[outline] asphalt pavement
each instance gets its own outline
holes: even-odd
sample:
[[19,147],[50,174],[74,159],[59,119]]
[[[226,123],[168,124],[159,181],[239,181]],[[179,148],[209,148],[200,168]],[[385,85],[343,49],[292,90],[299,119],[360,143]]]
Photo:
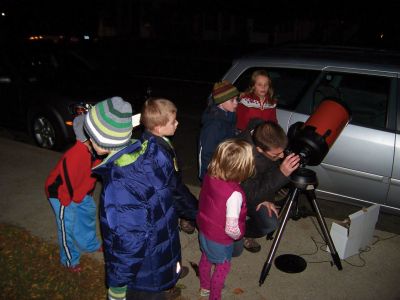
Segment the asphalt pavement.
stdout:
[[[360,254],[341,261],[344,270],[339,270],[332,262],[331,255],[327,252],[320,234],[320,228],[315,218],[310,216],[297,221],[289,220],[281,238],[275,257],[284,254],[292,254],[301,255],[307,262],[307,268],[301,273],[287,273],[280,270],[273,265],[263,285],[259,286],[259,278],[262,267],[269,253],[272,242],[264,239],[258,239],[262,247],[262,251],[254,254],[246,251],[239,257],[233,259],[231,272],[227,278],[223,299],[379,299],[400,299],[400,286],[397,281],[400,273],[400,239],[398,235],[400,227],[400,217],[380,213],[377,228],[374,233],[373,243]],[[0,136],[2,162],[0,166],[0,185],[1,189],[0,208],[0,222],[18,225],[28,229],[32,234],[52,243],[56,243],[56,228],[53,213],[44,193],[44,181],[62,153],[41,149],[31,144]],[[184,264],[190,267],[190,262],[198,263],[200,256],[196,233],[192,235],[181,233],[181,240]],[[319,201],[328,229],[333,221],[340,221],[347,217],[347,213],[356,212],[359,208],[348,206],[344,209],[338,209],[339,204]],[[198,292],[200,282],[191,268],[189,275],[179,282],[184,299],[200,299]],[[195,181],[194,163],[186,162],[184,166],[184,172],[193,174],[187,178],[187,183],[192,191],[198,196],[199,188]],[[184,136],[193,133],[190,126],[184,126]],[[102,262],[102,254],[86,254]],[[98,201],[100,183],[96,188],[95,197]],[[189,118],[186,121],[196,126],[194,121]],[[179,134],[176,143],[181,143]],[[186,136],[186,144],[191,140]]]

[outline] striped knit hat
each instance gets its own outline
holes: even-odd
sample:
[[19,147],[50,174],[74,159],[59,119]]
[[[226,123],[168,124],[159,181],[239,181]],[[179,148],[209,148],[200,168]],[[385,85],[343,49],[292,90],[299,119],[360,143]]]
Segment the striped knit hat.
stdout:
[[132,108],[130,103],[126,102],[121,97],[112,97],[96,104],[96,105],[92,107],[86,115],[84,126],[86,131],[96,144],[102,148],[111,150],[121,148],[129,143],[132,132]]
[[235,87],[230,83],[228,81],[224,80],[225,81],[215,83],[213,89],[212,94],[214,101],[214,103],[218,105],[219,104],[223,103],[239,95],[239,92],[236,87]]

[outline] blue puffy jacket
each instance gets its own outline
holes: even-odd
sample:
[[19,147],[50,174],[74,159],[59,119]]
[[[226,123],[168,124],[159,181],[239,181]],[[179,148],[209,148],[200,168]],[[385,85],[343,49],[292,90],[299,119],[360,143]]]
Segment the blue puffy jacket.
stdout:
[[168,289],[174,286],[178,278],[177,266],[181,260],[181,252],[178,227],[178,221],[173,204],[172,191],[170,186],[174,184],[175,178],[174,167],[169,159],[152,138],[142,144],[137,141],[106,159],[102,164],[95,168],[94,172],[101,175],[103,179],[103,187],[100,205],[100,221],[104,245],[104,251],[106,267],[106,277],[107,285],[113,287],[119,287],[127,285],[129,289],[156,292]]
[[198,211],[198,200],[184,183],[182,179],[181,171],[179,165],[178,158],[176,154],[173,146],[169,139],[154,135],[146,129],[142,135],[141,140],[144,141],[151,139],[155,141],[159,146],[161,151],[163,151],[174,165],[176,173],[173,182],[171,182],[171,186],[173,193],[174,207],[177,213],[178,217],[187,220],[191,221],[195,221]]

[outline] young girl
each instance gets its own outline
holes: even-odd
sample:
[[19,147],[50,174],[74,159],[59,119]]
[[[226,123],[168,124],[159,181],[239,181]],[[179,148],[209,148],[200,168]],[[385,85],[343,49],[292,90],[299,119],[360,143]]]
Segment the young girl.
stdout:
[[240,97],[240,101],[237,108],[237,128],[241,131],[245,130],[251,118],[258,118],[267,121],[269,120],[277,123],[276,108],[276,99],[273,98],[273,91],[271,79],[265,70],[257,70],[252,73],[249,89]]
[[[199,212],[197,218],[197,222],[199,229],[199,234],[200,246],[202,253],[199,264],[200,280],[200,296],[209,296],[209,299],[220,299],[222,289],[224,285],[225,279],[230,270],[232,256],[234,247],[234,241],[242,239],[245,229],[245,222],[247,210],[246,205],[245,195],[239,183],[253,174],[254,170],[254,162],[251,145],[243,140],[235,139],[229,139],[218,145],[210,164],[207,173],[204,178],[200,195]],[[211,271],[213,263],[216,267],[211,275]]]

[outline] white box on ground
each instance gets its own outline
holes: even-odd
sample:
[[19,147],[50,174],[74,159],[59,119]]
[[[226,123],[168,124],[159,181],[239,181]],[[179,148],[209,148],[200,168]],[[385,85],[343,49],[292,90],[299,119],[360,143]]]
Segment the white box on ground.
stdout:
[[375,204],[350,215],[349,214],[350,224],[348,227],[345,222],[340,222],[343,224],[340,224],[333,222],[331,227],[330,234],[339,256],[342,259],[358,254],[361,250],[366,248],[371,242],[379,214],[380,205]]

